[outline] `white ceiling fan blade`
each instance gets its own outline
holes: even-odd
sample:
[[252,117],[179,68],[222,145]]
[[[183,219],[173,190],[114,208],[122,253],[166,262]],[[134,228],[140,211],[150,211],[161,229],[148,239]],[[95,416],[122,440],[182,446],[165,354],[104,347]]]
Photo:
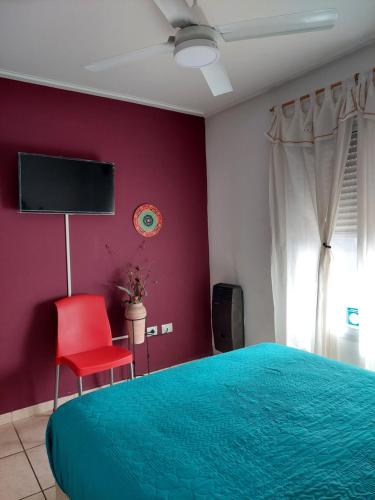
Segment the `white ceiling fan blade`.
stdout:
[[210,26],[210,24],[205,14],[202,9],[198,4],[198,0],[193,0],[193,3],[191,9],[196,20],[198,20],[200,25]]
[[229,78],[229,77],[223,64],[222,64],[220,60],[215,63],[207,66],[205,66],[200,68],[203,75],[213,95],[216,96],[230,92],[234,91]]
[[250,20],[221,25],[215,27],[221,34],[225,41],[233,41],[290,34],[304,32],[329,29],[333,27],[338,17],[336,9],[325,9],[291,14],[272,17],[258,18]]
[[136,61],[140,61],[161,53],[172,52],[174,48],[174,37],[170,37],[168,41],[164,43],[135,50],[116,56],[107,58],[90,64],[85,66],[85,69],[96,72],[107,70],[113,68],[122,66]]
[[185,0],[154,0],[154,2],[160,10],[170,24],[175,28],[182,28],[187,26],[199,24],[199,19],[197,19],[193,10],[188,5]]

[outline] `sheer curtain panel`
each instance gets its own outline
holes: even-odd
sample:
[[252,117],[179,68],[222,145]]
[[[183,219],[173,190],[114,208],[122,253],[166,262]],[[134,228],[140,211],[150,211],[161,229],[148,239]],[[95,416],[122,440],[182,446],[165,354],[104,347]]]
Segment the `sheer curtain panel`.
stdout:
[[335,358],[337,338],[331,330],[330,313],[331,296],[330,273],[332,257],[330,245],[335,225],[346,158],[351,137],[353,121],[356,114],[355,81],[347,81],[337,92],[328,87],[319,100],[312,94],[305,110],[297,98],[293,110],[285,110],[280,106],[275,108],[271,127],[267,134],[271,142],[270,167],[270,205],[272,240],[271,271],[275,316],[276,341],[285,344]]
[[360,75],[356,91],[356,96],[358,111],[358,234],[358,256],[359,278],[359,348],[362,364],[366,368],[375,370],[375,93],[373,72]]

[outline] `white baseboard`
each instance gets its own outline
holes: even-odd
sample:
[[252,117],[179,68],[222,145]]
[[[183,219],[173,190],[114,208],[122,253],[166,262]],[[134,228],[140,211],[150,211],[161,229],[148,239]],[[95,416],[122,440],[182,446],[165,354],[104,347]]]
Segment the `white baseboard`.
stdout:
[[[44,402],[0,415],[0,425],[6,424],[15,421],[34,416],[43,415],[50,413],[52,413],[54,401],[50,400],[45,402]],[[68,401],[77,397],[79,395],[76,393],[74,394],[59,398],[59,406],[64,403]],[[161,371],[167,370],[171,368],[192,362],[191,360],[186,362],[180,363],[178,365],[174,365],[161,369],[150,372],[155,373]],[[84,394],[107,387],[109,387],[109,384],[91,389],[84,391]],[[124,379],[113,383],[116,384],[128,381],[128,379]]]
[[[44,415],[52,413],[54,401],[50,400],[45,402],[44,402],[0,415],[0,425],[9,423],[26,418],[32,417],[33,416]],[[64,403],[79,396],[77,393],[74,394],[59,398],[59,406]],[[109,387],[109,384],[102,386],[84,391],[84,394],[107,387]],[[126,380],[121,380],[114,383],[117,384],[125,381]]]
[[[27,407],[0,415],[0,425],[6,424],[12,422],[33,416],[44,415],[52,412],[53,408],[53,400],[48,401],[44,402],[38,404]],[[65,402],[78,396],[74,394],[68,396],[59,398],[59,404],[65,403]]]

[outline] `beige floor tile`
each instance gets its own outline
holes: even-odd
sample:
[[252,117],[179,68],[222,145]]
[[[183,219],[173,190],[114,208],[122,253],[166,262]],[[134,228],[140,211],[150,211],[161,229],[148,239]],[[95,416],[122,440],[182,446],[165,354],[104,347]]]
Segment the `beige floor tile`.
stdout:
[[47,424],[49,417],[48,415],[39,415],[16,421],[14,421],[14,425],[19,435],[23,445],[26,450],[44,443],[45,439],[45,432]]
[[0,500],[17,500],[41,491],[29,463],[24,452],[0,459]]
[[29,458],[33,468],[42,487],[42,489],[46,489],[54,486],[55,482],[54,478],[51,471],[48,460],[46,449],[44,443],[43,445],[27,450],[27,454]]
[[23,451],[21,444],[16,433],[12,424],[0,425],[0,458],[16,453]]
[[23,500],[44,500],[45,498],[45,497],[42,492],[40,493],[38,493],[27,497]]
[[47,500],[56,500],[56,491],[55,486],[44,491],[45,497],[46,495]]
[[12,414],[13,413],[9,412],[8,413],[0,415],[0,425],[2,425],[6,424],[11,423],[12,419]]

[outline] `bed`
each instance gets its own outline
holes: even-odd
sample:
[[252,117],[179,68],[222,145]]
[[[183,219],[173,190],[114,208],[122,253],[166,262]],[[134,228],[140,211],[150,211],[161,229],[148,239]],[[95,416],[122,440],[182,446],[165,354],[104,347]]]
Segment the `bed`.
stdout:
[[71,500],[163,499],[167,500],[204,499],[317,499],[322,500],[375,499],[375,374],[297,350],[274,344],[260,344],[255,346],[197,361],[88,394],[62,405],[50,418],[47,430],[47,448],[51,467],[57,483]]

